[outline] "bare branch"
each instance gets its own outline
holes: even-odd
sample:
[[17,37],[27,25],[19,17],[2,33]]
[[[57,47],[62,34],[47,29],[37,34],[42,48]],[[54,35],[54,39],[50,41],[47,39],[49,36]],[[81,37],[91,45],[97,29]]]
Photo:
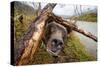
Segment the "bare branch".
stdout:
[[57,5],[55,4],[47,4],[41,12],[41,14],[36,18],[34,22],[32,22],[32,23],[28,29],[28,30],[25,34],[23,38],[17,43],[18,46],[16,50],[15,51],[15,65],[19,65],[26,64],[31,60],[38,46],[40,40],[41,40],[44,29],[46,22],[45,22],[48,18],[48,14],[52,12],[53,8]]
[[63,20],[62,18],[57,16],[53,14],[49,15],[51,16],[53,20],[54,20],[60,24],[66,26],[64,27],[68,27],[75,31],[76,31],[92,39],[97,42],[97,37],[92,34],[91,33],[79,28],[74,24],[68,21]]

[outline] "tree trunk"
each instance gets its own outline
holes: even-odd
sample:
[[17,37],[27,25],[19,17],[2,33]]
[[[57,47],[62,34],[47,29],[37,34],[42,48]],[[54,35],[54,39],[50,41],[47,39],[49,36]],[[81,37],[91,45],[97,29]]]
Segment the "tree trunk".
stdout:
[[28,30],[21,39],[21,40],[18,41],[16,45],[18,46],[15,48],[15,65],[20,65],[27,64],[32,58],[38,46],[40,40],[41,40],[44,29],[46,22],[45,22],[48,18],[48,14],[52,12],[53,8],[57,5],[55,4],[47,4],[43,9],[42,11],[41,9],[41,14],[36,18],[34,22],[32,22],[32,23],[28,29]]

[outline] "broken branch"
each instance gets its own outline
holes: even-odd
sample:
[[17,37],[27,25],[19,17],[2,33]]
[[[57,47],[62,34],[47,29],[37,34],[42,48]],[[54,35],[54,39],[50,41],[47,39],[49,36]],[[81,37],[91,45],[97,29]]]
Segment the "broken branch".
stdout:
[[18,46],[16,50],[15,51],[15,65],[19,65],[26,64],[31,60],[38,46],[40,40],[41,40],[44,29],[46,22],[45,22],[48,18],[48,14],[52,12],[53,8],[57,5],[55,4],[50,4],[50,3],[46,5],[42,11],[41,9],[41,14],[36,18],[34,22],[32,22],[32,23],[28,29],[28,30],[23,37],[17,44]]
[[91,33],[79,28],[74,24],[68,21],[63,20],[62,18],[57,16],[53,14],[51,14],[50,17],[57,22],[62,25],[66,27],[68,27],[75,31],[76,31],[84,35],[85,36],[86,36],[92,39],[97,42],[97,37],[92,34]]

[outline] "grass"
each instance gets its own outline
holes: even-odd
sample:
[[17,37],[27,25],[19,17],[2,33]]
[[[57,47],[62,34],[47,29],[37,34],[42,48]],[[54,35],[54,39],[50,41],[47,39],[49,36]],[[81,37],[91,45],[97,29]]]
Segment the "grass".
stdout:
[[[15,35],[17,40],[20,39],[20,38],[23,34],[28,28],[31,22],[32,24],[33,20],[37,17],[33,14],[34,15],[27,15],[19,13],[19,15],[23,15],[23,20],[22,21],[23,23],[20,22],[19,18],[16,18],[16,15],[14,18],[14,22],[15,32],[16,30]],[[17,13],[16,11],[15,14]]]
[[77,16],[72,16],[68,18],[71,19],[76,20],[76,19],[80,21],[82,21],[93,22],[97,22],[97,13],[89,12],[85,12],[87,13],[82,13],[81,15]]
[[[65,51],[63,52],[65,53],[61,52],[59,60],[59,63],[71,62],[75,62],[88,61],[95,61],[96,59],[92,56],[87,53],[84,46],[83,45],[80,41],[78,37],[73,33],[71,33],[69,37],[68,36],[68,40],[67,37],[65,41],[65,46],[63,51]],[[53,63],[54,59],[50,54],[48,54],[46,50],[44,49],[46,48],[41,48],[41,44],[38,49],[37,50],[37,51],[33,57],[32,62],[31,60],[29,64],[44,64],[48,63],[49,64]],[[42,45],[43,47],[43,44]]]
[[[90,55],[87,53],[83,45],[80,41],[78,37],[74,35],[76,34],[72,33],[71,33],[69,37],[65,40],[65,45],[64,52],[63,56],[60,56],[64,59],[60,59],[61,61],[60,60],[61,64],[63,61],[63,63],[67,62],[71,62],[80,61],[78,62],[83,61],[90,61],[97,60],[95,59]],[[53,63],[54,59],[50,54],[47,53],[49,52],[47,52],[43,43],[41,43],[41,44],[37,50],[34,56],[33,55],[33,59],[28,63],[31,64],[43,64],[50,63],[48,64]],[[16,24],[17,25],[15,33],[17,34],[15,35],[19,40],[20,38],[23,34],[23,31],[24,33],[27,28],[24,28],[24,26],[21,26],[19,23],[18,25]],[[26,23],[27,25],[30,23]],[[27,20],[26,18],[24,21]],[[20,22],[15,22],[18,23]]]
[[67,39],[65,44],[66,44],[64,51],[66,55],[68,55],[70,57],[75,59],[79,61],[84,61],[95,60],[93,57],[86,52],[85,48],[82,43],[81,43],[79,38],[73,33],[70,34],[70,37],[67,38],[69,39]]
[[[95,59],[86,52],[84,47],[82,43],[80,41],[78,37],[74,35],[76,34],[72,33],[71,33],[69,37],[66,39],[65,44],[64,53],[62,57],[61,55],[62,59],[60,58],[61,61],[59,62],[63,63],[67,62],[71,62],[80,61],[78,62],[83,61],[88,61],[92,60],[90,61],[97,60]],[[43,64],[50,63],[48,64],[53,63],[54,59],[49,53],[48,55],[48,52],[46,50],[44,45],[43,44],[42,42],[41,44],[37,50],[34,56],[33,55],[33,59],[28,63],[31,64]],[[26,18],[24,18],[25,23],[24,21],[24,23],[26,26],[21,25],[19,21],[16,20],[15,22],[16,24],[16,29],[15,27],[16,31],[15,29],[16,36],[15,34],[16,38],[16,39],[20,39],[20,38],[26,30],[28,27],[30,21],[27,17],[29,16],[26,16]]]
[[[64,48],[63,52],[61,52],[61,57],[59,58],[61,63],[63,62],[75,62],[75,61],[79,61],[80,62],[80,61],[93,61],[93,60],[97,60],[86,52],[85,48],[82,43],[80,42],[80,39],[74,33],[71,33],[70,36],[68,38],[66,38],[66,40],[65,40],[65,48]],[[34,13],[30,15],[30,14],[25,14],[25,13],[23,13],[22,11],[18,11],[16,8],[14,13],[15,16],[14,17],[13,19],[14,19],[14,29],[15,30],[14,33],[15,35],[14,35],[15,37],[14,37],[14,43],[16,43],[17,40],[20,39],[23,36],[23,34],[28,28],[31,22],[36,18],[36,15]],[[29,62],[29,64],[46,64],[46,63],[53,63],[54,59],[50,54],[48,54],[48,52],[46,50],[45,46],[44,46],[43,42],[40,43],[39,47],[38,47],[37,51],[35,52],[35,55],[33,56],[33,59]],[[14,19],[14,18],[16,18],[17,15],[21,15],[21,14],[23,15],[23,20],[22,21],[23,21],[23,23],[20,22],[18,18],[17,19]],[[16,46],[16,44],[14,44]],[[63,52],[65,52],[63,53]],[[28,13],[28,12],[27,12]],[[16,47],[15,48],[16,48]]]
[[78,20],[86,21],[93,22],[97,22],[97,14],[95,13],[85,13],[87,14],[82,14],[82,15],[78,17]]

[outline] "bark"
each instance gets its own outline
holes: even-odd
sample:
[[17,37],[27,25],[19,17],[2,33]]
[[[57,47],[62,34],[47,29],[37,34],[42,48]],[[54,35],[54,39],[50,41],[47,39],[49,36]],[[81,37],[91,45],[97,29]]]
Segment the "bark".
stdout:
[[28,29],[28,30],[21,39],[21,40],[18,41],[16,45],[18,46],[15,48],[15,65],[20,65],[27,64],[32,58],[38,46],[40,39],[41,41],[42,36],[45,26],[46,22],[45,22],[48,18],[48,14],[52,12],[53,8],[57,5],[55,4],[47,4],[43,9],[42,11],[41,9],[41,14],[36,18],[34,22],[32,22],[32,23]]
[[53,14],[50,14],[51,19],[54,20],[60,24],[64,26],[72,29],[73,30],[78,32],[79,33],[83,34],[83,35],[88,37],[92,39],[97,42],[97,37],[90,33],[91,32],[86,31],[83,29],[78,28],[75,24],[68,21],[63,20],[62,18],[57,16]]
[[64,26],[69,28],[82,34],[94,40],[95,41],[97,41],[97,37],[93,35],[89,32],[84,31],[86,30],[80,29],[74,24],[70,22],[64,20],[60,17],[57,16],[53,14],[52,13],[53,8],[57,5],[55,4],[49,4],[51,3],[47,4],[41,11],[40,14],[32,23],[25,34],[24,35],[17,43],[16,45],[17,47],[15,49],[15,53],[14,51],[15,55],[15,65],[21,65],[26,64],[30,61],[31,61],[34,54],[37,48],[39,43],[42,38],[42,34],[44,34],[44,30],[46,29],[44,29],[47,22],[48,21],[54,20],[55,21]]

